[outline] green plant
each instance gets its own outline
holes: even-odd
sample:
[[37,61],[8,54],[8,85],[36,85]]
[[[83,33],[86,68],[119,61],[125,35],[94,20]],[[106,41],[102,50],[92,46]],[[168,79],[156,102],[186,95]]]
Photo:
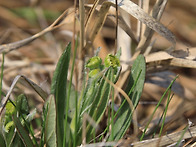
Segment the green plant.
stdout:
[[[10,100],[7,102],[6,106],[6,110],[4,119],[2,121],[2,128],[1,132],[5,142],[6,147],[7,146],[24,146],[23,142],[25,142],[25,144],[29,146],[33,146],[33,142],[36,143],[35,138],[31,139],[30,139],[28,134],[30,133],[34,136],[32,131],[30,127],[31,126],[30,123],[34,117],[34,116],[36,113],[36,111],[31,112],[30,114],[29,109],[29,108],[26,96],[23,94],[22,94],[18,96],[14,102]],[[17,131],[14,130],[17,129]]]
[[[51,89],[51,94],[46,101],[45,98],[47,96],[38,90],[36,91],[42,96],[45,103],[43,110],[41,136],[40,141],[38,142],[30,126],[30,123],[33,118],[29,111],[26,98],[23,96],[18,97],[15,102],[9,101],[6,105],[5,121],[3,126],[5,129],[1,132],[12,132],[11,136],[13,137],[14,130],[17,129],[17,139],[20,139],[17,142],[24,146],[44,146],[45,144],[48,146],[76,146],[82,144],[85,139],[87,143],[96,138],[96,127],[90,123],[86,122],[85,116],[89,117],[97,126],[101,120],[105,111],[106,111],[110,97],[112,100],[111,110],[112,109],[111,121],[109,121],[105,132],[111,134],[107,140],[118,140],[123,137],[131,122],[134,110],[137,106],[143,88],[145,76],[145,61],[143,56],[140,54],[133,64],[128,83],[125,90],[126,94],[122,98],[122,102],[117,112],[114,112],[114,91],[116,88],[114,84],[118,80],[121,70],[119,58],[120,56],[120,49],[116,55],[109,54],[105,59],[103,65],[100,58],[96,55],[94,57],[90,58],[86,65],[87,75],[85,72],[84,77],[82,90],[78,92],[71,83],[75,59],[76,49],[75,49],[72,67],[71,79],[68,82],[67,77],[69,66],[71,50],[71,42],[66,48],[59,60],[54,74]],[[39,88],[26,79],[34,89],[39,89]],[[6,144],[15,145],[11,138]],[[111,133],[108,128],[111,124],[112,128]],[[31,115],[31,119],[27,119],[29,115]],[[33,139],[30,139],[29,133]]]

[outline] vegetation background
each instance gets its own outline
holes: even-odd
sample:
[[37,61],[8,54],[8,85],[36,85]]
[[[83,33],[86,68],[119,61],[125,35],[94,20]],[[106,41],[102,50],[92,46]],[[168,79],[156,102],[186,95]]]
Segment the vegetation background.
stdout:
[[[196,122],[196,72],[195,68],[196,52],[196,4],[194,0],[169,0],[160,22],[166,26],[176,36],[176,42],[175,51],[170,54],[179,59],[186,59],[186,64],[184,60],[182,61],[184,64],[180,64],[177,59],[177,63],[172,60],[168,60],[168,56],[159,51],[166,51],[171,45],[171,43],[159,35],[155,33],[152,40],[156,40],[150,53],[160,53],[148,58],[146,80],[142,97],[137,109],[137,115],[139,127],[142,130],[149,119],[154,110],[156,105],[173,78],[178,74],[180,75],[173,87],[174,95],[169,105],[164,131],[168,133],[171,133],[183,130],[187,125],[189,119],[194,125]],[[3,90],[5,93],[8,91],[13,80],[18,75],[24,75],[42,87],[46,92],[50,92],[51,81],[56,64],[66,45],[72,40],[73,30],[73,13],[64,17],[65,24],[58,28],[38,38],[31,43],[16,50],[10,52],[5,55],[4,73],[3,82]],[[6,44],[27,38],[41,31],[55,21],[65,10],[73,8],[74,0],[0,0],[0,44]],[[104,58],[107,54],[111,52],[116,48],[115,44],[115,23],[113,23],[107,19],[103,27],[92,45],[93,49],[101,47],[100,57]],[[16,94],[22,91],[27,95],[28,95],[31,106],[36,106],[37,110],[41,112],[43,106],[43,102],[35,93],[32,89],[22,84],[19,84],[14,92]],[[160,106],[154,118],[149,127],[148,130],[152,130],[159,119],[165,104],[163,103],[161,108]],[[131,23],[131,29],[135,34],[137,31],[137,19],[130,17]],[[84,57],[88,58],[93,56],[94,53],[91,48],[84,53]],[[160,63],[151,65],[156,60],[158,63],[164,56],[166,57],[165,62],[161,64],[161,68],[157,68]],[[132,130],[131,126],[125,137],[127,140],[131,139]],[[156,0],[150,0],[149,10],[154,4]],[[79,24],[76,23],[76,33],[79,29]],[[93,4],[94,0],[89,0],[87,4]],[[38,113],[35,117],[40,117]],[[139,1],[134,0],[135,4]],[[195,138],[191,138],[193,142]]]

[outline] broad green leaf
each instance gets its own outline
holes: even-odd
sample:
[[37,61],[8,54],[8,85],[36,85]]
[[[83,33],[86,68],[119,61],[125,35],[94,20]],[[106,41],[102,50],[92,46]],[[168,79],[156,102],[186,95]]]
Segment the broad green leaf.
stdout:
[[50,95],[49,100],[48,106],[48,110],[46,118],[45,127],[45,140],[46,146],[51,147],[55,147],[57,146],[56,129],[56,109],[55,100],[53,95]]
[[[131,75],[130,73],[129,81],[127,87],[125,91],[131,99],[134,107],[135,107],[135,109],[138,104],[140,97],[142,93],[145,79],[146,70],[146,66],[145,59],[143,55],[139,55],[136,60],[135,60],[131,70]],[[139,78],[139,79],[136,84],[136,87],[135,87],[133,92],[130,91],[130,90],[132,87],[137,78]]]
[[55,98],[57,115],[57,125],[56,123],[57,129],[57,135],[58,141],[57,139],[58,146],[63,146],[63,137],[65,133],[64,132],[64,115],[66,103],[66,95],[67,81],[67,77],[69,65],[71,48],[71,44],[70,42],[61,56],[57,64],[54,74],[52,82],[51,90],[51,94],[53,94]]
[[[144,85],[146,68],[144,56],[140,55],[139,55],[135,61],[134,61],[129,78],[128,84],[125,91],[127,93],[131,100],[133,104],[134,108],[136,108],[140,99]],[[117,140],[121,139],[126,132],[131,123],[132,117],[132,113],[133,113],[127,101],[126,101],[118,113],[116,121],[113,127],[114,129],[113,131],[114,137],[113,139],[111,135],[108,140]],[[134,85],[136,85],[135,86],[132,92],[131,90]],[[124,98],[122,98],[122,103],[124,100]]]
[[13,120],[18,133],[21,139],[25,145],[25,146],[29,147],[33,147],[33,143],[30,137],[29,136],[29,135],[22,125],[19,119],[15,114],[13,117]]

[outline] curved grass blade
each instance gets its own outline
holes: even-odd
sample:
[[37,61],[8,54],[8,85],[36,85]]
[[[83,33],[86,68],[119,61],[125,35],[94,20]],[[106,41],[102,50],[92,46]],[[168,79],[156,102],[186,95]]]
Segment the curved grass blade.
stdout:
[[57,118],[57,139],[58,137],[57,142],[58,146],[63,146],[63,138],[65,134],[64,131],[64,117],[66,102],[66,98],[67,78],[68,71],[70,58],[71,47],[71,43],[70,42],[61,56],[57,64],[54,74],[51,87],[51,94],[54,94],[56,104]]
[[[125,91],[131,99],[134,107],[134,109],[136,108],[140,99],[144,84],[145,78],[146,69],[145,60],[143,55],[139,55],[133,64],[127,87]],[[111,135],[108,140],[117,140],[121,139],[126,132],[131,123],[132,117],[133,112],[134,110],[131,110],[128,102],[126,101],[121,108],[119,112],[115,124],[114,122],[113,137]],[[132,87],[135,85],[135,86],[132,92]],[[124,98],[122,98],[122,103],[124,100]]]

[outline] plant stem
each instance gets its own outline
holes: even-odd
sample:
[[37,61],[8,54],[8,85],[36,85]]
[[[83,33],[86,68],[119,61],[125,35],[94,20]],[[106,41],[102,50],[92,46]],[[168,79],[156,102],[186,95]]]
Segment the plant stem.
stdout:
[[2,62],[1,69],[1,73],[0,86],[0,102],[1,102],[2,88],[3,77],[4,63],[4,58],[5,54],[3,52],[2,57]]

